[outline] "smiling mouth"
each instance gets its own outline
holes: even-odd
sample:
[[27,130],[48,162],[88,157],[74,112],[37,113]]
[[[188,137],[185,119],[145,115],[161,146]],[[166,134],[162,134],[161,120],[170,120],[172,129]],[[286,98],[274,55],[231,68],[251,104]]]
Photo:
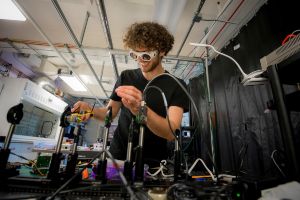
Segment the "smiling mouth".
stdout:
[[144,67],[148,64],[146,62],[142,63],[144,62],[139,62],[139,65],[142,67]]

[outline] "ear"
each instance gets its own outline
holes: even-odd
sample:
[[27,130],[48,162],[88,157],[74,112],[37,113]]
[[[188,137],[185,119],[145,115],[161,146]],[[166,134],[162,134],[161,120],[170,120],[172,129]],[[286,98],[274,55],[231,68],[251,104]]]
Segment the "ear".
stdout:
[[165,52],[159,52],[159,57],[161,57],[165,56]]

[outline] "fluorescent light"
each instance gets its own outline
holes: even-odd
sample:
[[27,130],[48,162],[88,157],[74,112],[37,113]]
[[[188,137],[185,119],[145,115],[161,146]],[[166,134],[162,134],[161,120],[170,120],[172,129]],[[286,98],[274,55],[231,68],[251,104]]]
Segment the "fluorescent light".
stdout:
[[25,21],[26,19],[24,15],[21,12],[11,0],[0,0],[0,19],[12,20]]
[[87,90],[77,78],[71,75],[65,75],[62,74],[58,76],[75,91],[80,92],[87,91]]

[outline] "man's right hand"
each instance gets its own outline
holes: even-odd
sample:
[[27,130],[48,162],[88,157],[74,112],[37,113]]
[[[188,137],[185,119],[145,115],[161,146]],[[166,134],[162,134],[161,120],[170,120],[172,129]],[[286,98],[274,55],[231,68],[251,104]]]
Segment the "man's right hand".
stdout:
[[81,118],[82,121],[85,121],[89,119],[92,115],[92,109],[88,103],[81,101],[77,101],[79,102],[76,102],[71,110],[72,113],[76,112],[82,114],[83,114]]

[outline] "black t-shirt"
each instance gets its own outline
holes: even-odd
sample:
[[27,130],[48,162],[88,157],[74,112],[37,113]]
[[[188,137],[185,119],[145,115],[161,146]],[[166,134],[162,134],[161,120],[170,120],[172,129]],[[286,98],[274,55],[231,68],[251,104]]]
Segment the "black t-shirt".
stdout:
[[[121,107],[121,111],[118,122],[118,126],[115,131],[110,147],[110,151],[115,159],[125,160],[126,158],[129,128],[133,115],[123,104]],[[161,76],[154,79],[150,85],[159,87],[165,94],[168,106],[175,106],[182,107],[186,113],[188,107],[189,101],[187,96],[178,84],[173,78],[166,75]],[[167,140],[158,136],[153,133],[145,126],[144,135],[144,141],[143,152],[145,163],[155,161],[159,162],[162,160],[167,158]],[[135,69],[133,70],[126,70],[122,72],[116,83],[112,94],[110,98],[115,101],[121,101],[121,98],[116,94],[115,89],[120,86],[125,85],[134,86],[142,92],[149,81],[143,76],[143,75],[140,69]],[[152,88],[148,88],[146,94],[146,105],[159,115],[165,118],[166,116],[166,111],[163,99],[160,91]],[[134,148],[138,143],[138,134],[135,132],[133,144]],[[186,87],[185,82],[179,79],[178,80]]]

